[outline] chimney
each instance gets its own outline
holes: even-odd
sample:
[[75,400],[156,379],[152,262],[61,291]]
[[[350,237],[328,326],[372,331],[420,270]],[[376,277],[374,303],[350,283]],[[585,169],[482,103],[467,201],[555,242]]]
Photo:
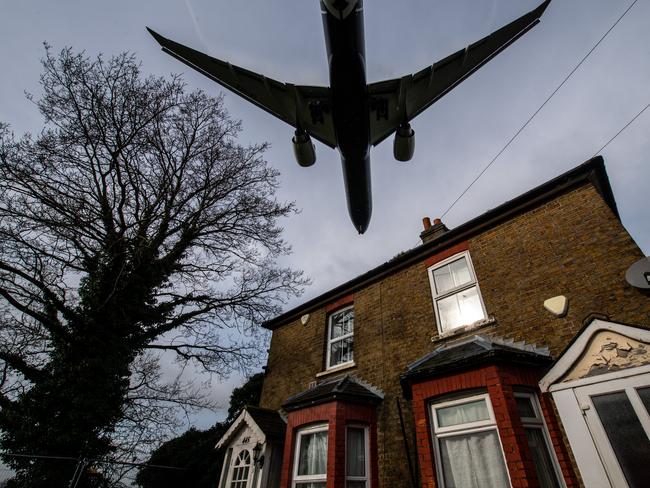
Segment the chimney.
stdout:
[[425,217],[423,220],[423,224],[424,230],[421,232],[420,237],[423,243],[427,243],[428,242],[436,239],[448,231],[448,228],[442,223],[441,219],[437,218],[434,219],[433,225],[431,225],[431,221],[429,217]]

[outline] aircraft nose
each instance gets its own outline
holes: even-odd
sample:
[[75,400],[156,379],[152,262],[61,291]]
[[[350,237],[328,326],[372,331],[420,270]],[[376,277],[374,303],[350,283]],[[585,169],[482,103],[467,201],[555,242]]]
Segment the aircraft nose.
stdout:
[[372,212],[372,196],[370,180],[370,159],[367,154],[364,158],[360,158],[342,159],[348,210],[349,215],[356,230],[361,234],[365,233],[369,225]]
[[364,234],[368,227],[371,219],[371,204],[368,198],[363,202],[359,202],[357,198],[357,202],[348,202],[353,204],[348,207],[350,217],[355,228],[360,234]]
[[360,235],[364,234],[367,229],[369,225],[369,220],[368,222],[362,223],[355,223],[355,225]]

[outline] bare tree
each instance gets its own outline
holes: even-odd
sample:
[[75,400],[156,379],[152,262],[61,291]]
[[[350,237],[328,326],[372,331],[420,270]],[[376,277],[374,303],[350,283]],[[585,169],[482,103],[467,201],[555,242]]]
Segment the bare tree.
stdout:
[[[264,145],[240,146],[235,139],[240,127],[227,114],[221,101],[200,92],[186,93],[180,78],[141,77],[139,64],[127,53],[107,60],[74,53],[68,48],[55,55],[47,47],[41,79],[42,96],[31,98],[45,118],[45,127],[39,135],[14,139],[6,125],[0,126],[0,427],[2,448],[12,452],[95,458],[136,450],[175,422],[177,409],[206,406],[201,391],[179,380],[163,383],[157,361],[160,353],[174,353],[181,363],[193,362],[208,372],[222,375],[251,365],[257,353],[255,344],[242,338],[258,323],[278,311],[285,298],[300,293],[305,282],[300,272],[279,266],[276,258],[289,252],[276,221],[294,211],[293,205],[279,202],[275,197],[278,173],[263,160]],[[13,458],[7,459],[18,471],[18,477],[25,486],[62,486],[71,473],[46,463]]]

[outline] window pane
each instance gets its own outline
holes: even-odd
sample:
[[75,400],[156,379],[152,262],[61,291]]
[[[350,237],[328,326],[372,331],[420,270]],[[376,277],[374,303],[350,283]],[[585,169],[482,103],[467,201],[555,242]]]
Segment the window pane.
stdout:
[[346,476],[361,477],[366,476],[365,429],[361,428],[356,428],[350,427],[347,431],[347,444],[346,451],[347,463]]
[[462,324],[460,325],[469,324],[484,318],[483,310],[481,304],[477,289],[475,286],[458,293],[458,299],[460,308]]
[[296,488],[326,488],[326,482],[299,482],[295,484]]
[[436,269],[433,272],[434,280],[436,288],[436,293],[441,294],[453,288],[454,288],[454,284],[451,272],[450,266],[447,265]]
[[436,413],[439,427],[445,427],[484,420],[489,420],[489,412],[485,400],[481,399],[473,402],[436,409]]
[[650,387],[643,387],[645,388],[640,388],[636,390],[639,395],[643,404],[650,415]]
[[310,434],[304,434],[299,437],[300,441],[300,449],[299,458],[298,475],[311,475],[326,474],[327,452],[327,430]]
[[625,392],[618,392],[609,394],[594,396],[592,400],[607,436],[629,485],[632,488],[648,486],[648,461],[650,457],[650,441],[639,420]]
[[442,331],[446,331],[458,326],[463,325],[461,318],[460,308],[458,304],[458,300],[456,295],[452,295],[437,302],[438,310],[441,323],[440,326]]
[[351,308],[344,311],[331,315],[331,327],[330,338],[334,339],[348,334],[353,333],[354,323],[354,310]]
[[555,472],[550,454],[541,429],[539,428],[526,428],[525,431],[528,443],[531,453],[540,485],[541,488],[559,488],[560,486]]
[[366,488],[366,481],[347,481],[346,487],[349,488]]
[[434,270],[433,275],[437,294],[442,294],[452,289],[472,281],[467,261],[465,257],[463,257],[451,263]]
[[537,415],[531,401],[530,397],[521,397],[517,396],[515,397],[518,413],[521,418],[537,418]]
[[334,366],[340,364],[354,360],[353,359],[353,345],[354,347],[353,337],[350,337],[331,343],[330,362],[330,366]]
[[456,286],[460,286],[468,283],[471,281],[471,277],[467,261],[465,257],[462,258],[449,264],[455,287]]
[[439,314],[441,322],[441,330],[446,331],[464,325],[470,324],[476,321],[484,318],[484,315],[477,289],[475,286],[438,301],[437,302]]
[[445,488],[502,488],[510,486],[508,479],[501,449],[496,431],[492,430],[470,434],[441,438],[440,443]]

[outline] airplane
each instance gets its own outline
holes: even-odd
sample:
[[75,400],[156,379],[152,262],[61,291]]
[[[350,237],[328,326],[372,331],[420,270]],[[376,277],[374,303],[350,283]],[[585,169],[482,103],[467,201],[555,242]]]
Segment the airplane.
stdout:
[[538,7],[482,39],[419,71],[399,78],[367,84],[366,77],[363,11],[363,0],[320,0],[329,68],[330,87],[306,86],[283,83],[202,53],[166,38],[146,27],[165,52],[290,125],[296,130],[292,139],[295,159],[300,166],[309,167],[316,162],[316,152],[311,137],[332,148],[338,148],[341,157],[349,215],[357,231],[362,235],[369,226],[372,208],[370,165],[370,147],[375,146],[394,133],[393,153],[397,161],[409,161],[414,154],[415,142],[411,121],[537,24],[551,1],[546,0]]

